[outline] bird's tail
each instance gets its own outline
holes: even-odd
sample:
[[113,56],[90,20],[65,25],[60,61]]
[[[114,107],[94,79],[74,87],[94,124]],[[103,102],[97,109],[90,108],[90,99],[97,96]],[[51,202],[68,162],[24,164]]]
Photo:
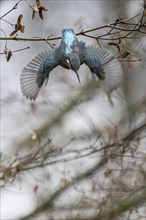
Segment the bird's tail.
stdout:
[[27,65],[23,70],[20,78],[20,82],[21,88],[23,95],[30,99],[31,100],[35,100],[38,94],[40,89],[42,86],[44,82],[44,81],[48,79],[48,76],[45,74],[43,74],[43,64],[46,59],[48,55],[48,52],[46,51],[39,54],[30,62]]

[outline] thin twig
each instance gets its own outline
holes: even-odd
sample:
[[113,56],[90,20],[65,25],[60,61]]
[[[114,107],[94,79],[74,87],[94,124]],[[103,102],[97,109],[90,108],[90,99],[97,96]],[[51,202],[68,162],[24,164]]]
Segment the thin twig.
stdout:
[[[29,46],[21,49],[15,50],[10,51],[13,53],[22,51],[30,48]],[[5,52],[0,52],[0,54],[5,54]]]

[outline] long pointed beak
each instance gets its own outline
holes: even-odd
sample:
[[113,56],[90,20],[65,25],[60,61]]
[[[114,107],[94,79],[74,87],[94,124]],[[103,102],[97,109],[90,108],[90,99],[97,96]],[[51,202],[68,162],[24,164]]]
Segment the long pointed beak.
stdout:
[[76,74],[78,80],[80,84],[81,83],[80,78],[78,73],[78,69],[77,71],[74,71]]
[[[79,82],[80,83],[81,83],[80,78],[78,72],[80,71],[76,70],[77,71],[73,70],[75,73]],[[68,64],[70,69],[72,69],[70,63],[70,61],[68,59],[66,60]]]

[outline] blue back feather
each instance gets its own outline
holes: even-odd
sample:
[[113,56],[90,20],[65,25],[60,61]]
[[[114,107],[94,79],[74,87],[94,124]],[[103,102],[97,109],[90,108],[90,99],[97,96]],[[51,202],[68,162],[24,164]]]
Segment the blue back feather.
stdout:
[[71,47],[73,44],[74,39],[75,41],[75,34],[73,29],[63,29],[62,32],[63,40],[66,46],[65,49],[65,53],[68,54],[72,53],[72,48]]

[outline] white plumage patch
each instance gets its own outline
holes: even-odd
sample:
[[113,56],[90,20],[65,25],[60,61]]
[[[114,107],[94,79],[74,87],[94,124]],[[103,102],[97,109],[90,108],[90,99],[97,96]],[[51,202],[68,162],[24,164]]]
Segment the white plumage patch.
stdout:
[[65,53],[68,54],[70,54],[72,52],[72,48],[71,47],[75,38],[75,35],[73,29],[65,29],[62,31],[63,37],[63,39],[66,45],[65,49]]

